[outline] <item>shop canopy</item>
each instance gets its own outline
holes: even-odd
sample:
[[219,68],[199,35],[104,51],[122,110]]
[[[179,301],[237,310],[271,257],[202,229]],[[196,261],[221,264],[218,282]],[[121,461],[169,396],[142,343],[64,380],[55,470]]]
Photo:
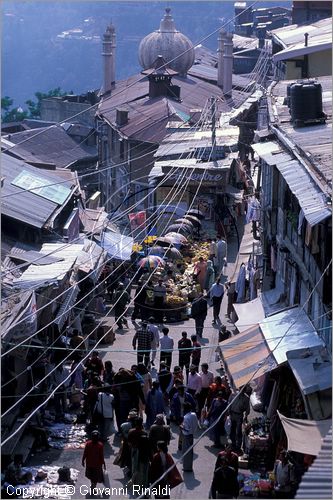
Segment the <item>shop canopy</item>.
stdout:
[[134,241],[132,237],[125,236],[117,232],[106,231],[103,235],[101,242],[101,246],[106,250],[110,257],[121,260],[126,261],[130,260]]
[[264,374],[274,369],[277,365],[267,345],[258,325],[256,325],[237,335],[225,341],[221,344],[221,355],[225,369],[232,386],[236,389],[240,388],[248,382],[252,376],[254,381],[259,378]]
[[286,352],[302,348],[310,348],[316,346],[322,346],[323,342],[318,335],[307,315],[301,307],[297,306],[282,311],[266,318],[260,322],[260,328],[271,352],[272,352],[275,360],[278,365],[288,361],[287,360]]
[[278,414],[288,439],[288,450],[309,455],[317,456],[321,448],[324,437],[327,435],[332,425],[332,420],[322,420],[318,421],[288,418],[278,412]]
[[234,303],[233,306],[238,317],[238,319],[235,324],[240,333],[249,329],[252,325],[256,325],[265,318],[265,314],[262,302],[260,297],[259,297],[251,301],[244,303]]

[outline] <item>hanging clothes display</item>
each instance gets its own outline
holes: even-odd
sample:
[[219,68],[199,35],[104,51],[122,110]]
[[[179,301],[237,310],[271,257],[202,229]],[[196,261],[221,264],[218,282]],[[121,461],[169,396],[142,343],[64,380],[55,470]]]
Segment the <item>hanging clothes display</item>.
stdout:
[[260,221],[260,203],[255,197],[251,197],[248,202],[248,205],[246,217],[246,223]]
[[245,287],[246,281],[245,283],[246,277],[246,267],[244,263],[242,263],[240,269],[236,284],[237,299],[237,303],[243,302],[245,299]]

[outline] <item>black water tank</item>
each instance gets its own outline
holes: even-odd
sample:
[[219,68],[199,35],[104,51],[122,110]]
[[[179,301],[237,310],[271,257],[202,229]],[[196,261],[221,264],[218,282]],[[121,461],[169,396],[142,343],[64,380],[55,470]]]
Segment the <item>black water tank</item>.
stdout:
[[322,109],[322,88],[320,83],[311,81],[306,81],[304,82],[298,82],[290,86],[290,111],[292,120],[296,126],[310,124],[316,122],[320,122],[324,121],[325,116]]

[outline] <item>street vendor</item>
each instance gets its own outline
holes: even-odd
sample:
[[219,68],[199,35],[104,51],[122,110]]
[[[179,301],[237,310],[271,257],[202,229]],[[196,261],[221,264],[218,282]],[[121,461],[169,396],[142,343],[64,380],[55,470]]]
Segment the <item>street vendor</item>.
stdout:
[[293,498],[293,494],[295,493],[296,481],[294,466],[291,462],[289,458],[288,452],[286,450],[282,450],[280,454],[279,458],[276,462],[274,468],[274,475],[275,479],[274,488],[275,494],[277,498]]
[[158,279],[158,284],[154,286],[154,315],[157,323],[161,324],[163,323],[164,309],[166,298],[166,287],[164,283],[162,278]]

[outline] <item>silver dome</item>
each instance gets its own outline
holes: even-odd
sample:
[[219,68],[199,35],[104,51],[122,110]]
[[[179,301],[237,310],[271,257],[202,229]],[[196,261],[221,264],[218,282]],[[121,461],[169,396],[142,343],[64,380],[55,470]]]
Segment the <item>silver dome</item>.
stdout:
[[177,71],[181,76],[185,76],[188,71],[194,63],[195,55],[193,45],[189,39],[175,28],[174,20],[170,14],[170,8],[167,8],[164,17],[161,21],[159,30],[155,31],[144,38],[141,42],[139,48],[139,62],[143,69],[147,69],[151,68],[159,55],[162,55],[166,62],[172,61],[168,66],[175,71]]

